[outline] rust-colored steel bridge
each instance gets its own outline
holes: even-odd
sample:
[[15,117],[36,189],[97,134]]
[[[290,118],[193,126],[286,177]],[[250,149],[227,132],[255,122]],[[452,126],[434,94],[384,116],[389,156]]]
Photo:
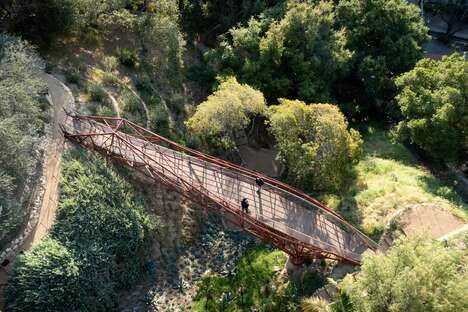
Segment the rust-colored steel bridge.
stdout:
[[[158,182],[177,192],[203,207],[214,211],[243,228],[246,231],[288,253],[295,264],[299,264],[307,258],[328,258],[359,265],[364,251],[377,249],[376,243],[348,223],[339,215],[308,195],[288,185],[259,173],[186,147],[165,138],[122,118],[74,115],[70,114],[61,126],[65,137],[83,147],[97,152],[107,158],[121,162],[143,173]],[[241,202],[244,197],[249,201],[249,212],[241,210]],[[261,178],[265,183],[260,189],[256,183],[256,178]]]

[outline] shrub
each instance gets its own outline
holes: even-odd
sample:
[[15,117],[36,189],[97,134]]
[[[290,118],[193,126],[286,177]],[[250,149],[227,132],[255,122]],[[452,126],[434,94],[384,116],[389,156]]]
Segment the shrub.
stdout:
[[117,51],[120,63],[128,67],[135,67],[138,61],[138,58],[135,51],[131,49],[126,48],[122,49],[118,48]]
[[103,63],[105,71],[107,72],[111,72],[115,70],[116,69],[118,65],[118,61],[116,57],[112,56],[105,56],[103,59],[102,63]]
[[77,84],[79,83],[81,77],[80,73],[77,69],[73,68],[70,68],[65,71],[65,78],[68,83],[72,83]]
[[141,74],[136,76],[135,86],[139,91],[143,91],[149,93],[150,93],[154,90],[153,89],[151,85],[151,80],[149,76],[145,74]]
[[79,295],[81,291],[77,286],[80,273],[78,262],[70,251],[56,240],[49,238],[45,238],[39,244],[29,251],[24,254],[19,256],[6,289],[6,305],[9,311],[43,311],[47,310],[52,311],[68,311],[67,307],[70,303],[74,302]]
[[94,82],[90,82],[87,87],[87,91],[89,95],[89,99],[90,101],[101,102],[102,104],[107,97],[106,91],[104,89],[101,84]]
[[341,286],[350,300],[352,307],[349,311],[363,312],[374,311],[462,311],[468,304],[466,293],[468,286],[468,274],[466,270],[466,251],[448,247],[443,247],[441,243],[425,241],[419,238],[400,240],[388,253],[377,253],[364,258],[361,270],[357,275],[346,277]]
[[280,99],[280,105],[269,107],[270,130],[276,139],[280,157],[288,167],[288,180],[307,191],[320,191],[324,190],[337,191],[342,187],[344,180],[350,173],[350,165],[356,163],[360,154],[362,141],[359,133],[353,129],[348,130],[348,124],[343,115],[336,106],[325,104],[315,104],[307,105],[303,102]]
[[396,126],[395,137],[401,141],[408,140],[427,152],[433,159],[440,161],[450,161],[461,162],[467,160],[468,145],[468,64],[461,55],[454,54],[439,61],[425,59],[418,62],[415,68],[399,77],[396,82],[401,91],[396,99],[404,119]]
[[101,160],[93,156],[77,152],[65,155],[60,186],[60,198],[56,221],[51,231],[51,237],[44,240],[36,247],[19,257],[6,292],[6,302],[8,311],[113,311],[117,309],[119,290],[130,287],[141,275],[144,269],[143,260],[147,253],[151,236],[155,229],[155,225],[143,209],[141,198],[135,197],[133,189]]
[[265,248],[259,247],[249,251],[240,258],[236,264],[235,274],[226,277],[212,276],[205,277],[201,282],[194,300],[194,306],[193,311],[225,311],[228,305],[230,311],[266,311],[277,312],[297,311],[297,307],[295,301],[295,290],[293,286],[282,278],[279,269],[285,265],[286,259],[285,254],[280,251],[270,251]]
[[186,123],[189,129],[203,140],[207,148],[220,147],[227,150],[235,149],[235,143],[234,138],[237,132],[242,131],[249,123],[252,117],[258,114],[263,114],[266,109],[266,103],[262,93],[247,85],[238,83],[235,77],[230,77],[221,83],[218,89],[204,102],[198,106],[195,114]]
[[123,107],[124,111],[132,113],[143,113],[143,109],[142,104],[140,101],[129,89],[125,88],[122,93],[122,97]]
[[106,85],[113,86],[117,86],[119,83],[119,78],[114,74],[110,72],[104,72],[102,76],[102,82]]
[[23,194],[24,184],[28,179],[36,163],[38,154],[37,144],[44,131],[44,124],[47,119],[45,94],[47,93],[47,86],[41,76],[43,72],[43,62],[36,52],[34,48],[27,43],[15,37],[0,33],[0,152],[0,247],[6,235],[13,234],[26,214],[23,210],[23,203],[21,199],[26,200],[30,194]]

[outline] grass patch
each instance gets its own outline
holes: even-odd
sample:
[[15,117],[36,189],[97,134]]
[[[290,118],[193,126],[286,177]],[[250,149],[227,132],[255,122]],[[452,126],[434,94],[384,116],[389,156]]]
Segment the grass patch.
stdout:
[[391,214],[397,210],[417,203],[431,203],[450,211],[464,220],[468,220],[467,213],[468,207],[453,189],[444,185],[426,169],[413,160],[408,150],[400,144],[393,144],[384,131],[371,129],[364,136],[364,152],[361,160],[355,168],[355,177],[346,190],[338,196],[332,195],[323,196],[322,199],[331,207],[339,211],[347,219],[357,225],[367,234],[375,238],[379,237],[388,221]]

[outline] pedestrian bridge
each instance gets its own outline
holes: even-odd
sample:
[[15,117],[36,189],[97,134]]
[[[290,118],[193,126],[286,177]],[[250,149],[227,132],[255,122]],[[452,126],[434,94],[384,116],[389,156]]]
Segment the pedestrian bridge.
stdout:
[[[109,159],[123,163],[143,173],[155,181],[163,184],[206,209],[212,210],[240,226],[246,231],[288,253],[294,263],[299,264],[307,258],[327,258],[359,265],[363,254],[367,250],[376,250],[377,244],[347,222],[339,215],[308,195],[286,184],[245,168],[186,147],[154,133],[130,121],[121,118],[75,115],[69,115],[60,126],[66,138]],[[248,213],[242,210],[241,202],[244,197],[249,201]],[[265,182],[260,190],[255,181],[259,177]]]

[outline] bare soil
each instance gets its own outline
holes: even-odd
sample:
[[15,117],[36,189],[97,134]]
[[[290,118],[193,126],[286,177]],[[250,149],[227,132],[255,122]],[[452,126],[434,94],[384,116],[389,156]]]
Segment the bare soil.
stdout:
[[400,225],[402,230],[407,236],[422,235],[430,239],[437,239],[466,225],[462,220],[456,217],[448,211],[431,204],[419,204],[411,207],[403,212],[400,217]]

